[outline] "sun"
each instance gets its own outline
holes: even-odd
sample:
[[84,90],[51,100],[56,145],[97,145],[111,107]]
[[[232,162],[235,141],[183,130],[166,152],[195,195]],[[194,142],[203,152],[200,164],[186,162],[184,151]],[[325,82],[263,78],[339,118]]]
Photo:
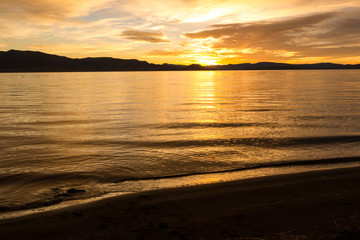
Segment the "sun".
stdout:
[[197,59],[197,63],[199,63],[201,65],[207,65],[205,66],[214,65],[218,65],[218,63],[216,59],[202,58],[204,59]]

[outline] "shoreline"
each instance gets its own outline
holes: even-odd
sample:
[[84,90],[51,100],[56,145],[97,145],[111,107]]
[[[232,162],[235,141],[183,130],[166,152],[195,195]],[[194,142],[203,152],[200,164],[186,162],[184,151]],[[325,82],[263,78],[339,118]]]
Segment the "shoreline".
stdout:
[[315,71],[322,70],[326,71],[343,70],[360,70],[360,68],[313,68],[295,69],[297,68],[291,69],[292,68],[288,69],[197,69],[189,70],[191,69],[183,70],[98,70],[70,71],[15,71],[0,71],[0,74],[13,74],[34,73],[41,73],[39,74],[46,73],[100,73],[113,72],[111,73],[117,72],[121,73],[122,72],[199,72],[214,71],[218,72],[223,71]]
[[338,238],[343,236],[360,238],[360,167],[354,167],[270,176],[225,182],[166,189],[155,190],[112,197],[88,203],[12,219],[0,220],[0,238],[5,239],[89,239],[112,239],[116,238],[127,239],[241,239],[247,238],[270,239],[279,239],[280,235],[288,239],[296,239],[338,239],[357,239],[355,238]]
[[146,61],[135,59],[124,59],[108,57],[73,58],[36,51],[24,51],[11,49],[7,51],[0,51],[0,60],[5,63],[4,66],[0,66],[0,72],[53,72],[100,71],[187,71],[206,71],[229,70],[313,70],[360,69],[360,64],[343,64],[327,62],[311,63],[299,64],[279,62],[267,62],[228,64],[223,65],[219,64],[203,66],[195,63],[191,64],[172,64],[166,63],[158,64],[150,63]]
[[[360,167],[358,161],[359,157],[351,157],[352,161],[347,161],[346,165],[340,164],[338,159],[326,159],[316,168],[312,168],[312,164],[301,164],[309,161],[299,161],[299,163],[290,163],[260,166],[261,167],[251,167],[238,169],[192,174],[186,174],[178,176],[169,176],[154,178],[147,178],[135,180],[127,180],[117,183],[122,184],[117,191],[108,192],[102,195],[88,197],[86,198],[79,198],[67,199],[59,201],[54,200],[54,204],[46,204],[31,208],[21,208],[0,212],[0,222],[9,219],[14,219],[29,216],[35,214],[50,212],[78,206],[116,197],[121,197],[133,194],[140,194],[144,192],[189,187],[217,184],[221,184],[261,178],[296,174],[317,171],[335,170]],[[73,186],[77,188],[79,186]],[[136,189],[134,192],[134,186]]]

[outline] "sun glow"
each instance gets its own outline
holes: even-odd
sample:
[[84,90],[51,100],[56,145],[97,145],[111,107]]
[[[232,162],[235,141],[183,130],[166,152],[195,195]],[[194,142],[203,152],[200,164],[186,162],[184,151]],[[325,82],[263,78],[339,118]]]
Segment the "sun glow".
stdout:
[[204,22],[212,20],[228,14],[230,13],[232,9],[226,8],[220,9],[222,8],[215,8],[215,9],[208,11],[210,10],[207,10],[203,13],[199,15],[198,12],[194,16],[190,16],[186,19],[183,20],[183,22],[193,23],[198,22]]
[[205,66],[214,65],[218,65],[218,60],[214,59],[206,58],[202,58],[204,59],[197,59],[197,63],[199,63],[201,65],[207,65]]

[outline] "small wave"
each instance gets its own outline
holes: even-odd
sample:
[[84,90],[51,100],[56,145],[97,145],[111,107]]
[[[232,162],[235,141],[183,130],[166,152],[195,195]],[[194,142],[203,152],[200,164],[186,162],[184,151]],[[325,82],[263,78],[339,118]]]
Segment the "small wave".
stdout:
[[32,209],[49,206],[53,205],[58,204],[64,201],[65,200],[58,198],[60,199],[56,199],[42,200],[29,203],[19,206],[0,206],[0,213],[4,213],[14,211],[23,210]]
[[21,186],[34,184],[45,185],[48,183],[73,182],[73,181],[82,182],[88,182],[92,181],[100,183],[101,182],[108,182],[112,181],[115,177],[111,175],[106,175],[94,173],[73,172],[69,173],[64,173],[45,174],[37,173],[21,173],[8,175],[4,175],[0,176],[1,185],[12,184],[23,184]]
[[292,167],[301,166],[312,166],[316,165],[337,164],[346,164],[356,162],[360,162],[360,157],[345,157],[343,158],[331,158],[327,159],[305,160],[301,160],[289,162],[282,161],[276,162],[271,162],[261,163],[257,165],[231,169],[212,171],[201,172],[193,173],[189,173],[173,175],[153,177],[138,178],[134,178],[122,179],[114,183],[129,181],[150,180],[175,178],[191,176],[197,175],[201,175],[221,173],[227,173],[240,171],[251,170],[266,168]]
[[187,140],[165,141],[128,141],[106,140],[88,141],[76,142],[73,144],[96,145],[114,145],[130,147],[141,147],[164,148],[194,147],[229,146],[243,145],[260,147],[267,148],[274,148],[303,146],[320,145],[340,143],[349,143],[360,142],[360,135],[348,135],[346,136],[330,136],[314,137],[292,138],[294,137],[286,138],[234,138],[222,139],[200,140]]
[[246,127],[267,126],[275,126],[275,124],[263,123],[241,123],[237,122],[229,123],[206,122],[191,122],[187,123],[176,123],[164,124],[150,125],[146,127],[151,127],[161,129],[175,129],[180,128],[178,129],[198,128],[231,128]]
[[294,119],[302,121],[316,121],[321,120],[325,121],[334,120],[344,120],[355,119],[359,119],[360,117],[360,115],[358,114],[349,114],[347,115],[314,115],[296,116],[290,116],[289,119]]
[[[193,172],[169,175],[143,177],[107,176],[90,173],[73,173],[51,174],[18,174],[10,176],[2,176],[0,180],[2,187],[15,182],[24,188],[24,183],[31,184],[30,192],[27,190],[27,195],[31,194],[31,189],[47,189],[47,194],[39,198],[30,198],[21,203],[0,204],[0,212],[6,212],[36,208],[58,204],[64,201],[79,199],[87,199],[100,196],[106,194],[106,191],[94,191],[84,186],[89,182],[111,184],[140,181],[168,179],[172,179],[195,176],[236,172],[269,168],[293,167],[300,166],[311,166],[333,164],[347,164],[356,162],[360,162],[360,157],[346,157],[342,158],[317,159],[313,160],[301,160],[289,162],[284,161],[259,163],[255,165],[250,165],[237,168],[199,172]],[[12,196],[17,198],[20,196]]]
[[360,157],[344,157],[340,158],[317,159],[309,160],[283,161],[268,162],[251,164],[237,168],[210,171],[196,172],[191,172],[169,175],[152,176],[144,177],[132,175],[117,175],[94,173],[87,173],[80,172],[47,174],[29,173],[25,173],[9,175],[4,175],[0,177],[0,181],[2,186],[10,184],[21,184],[22,186],[29,185],[47,185],[51,186],[63,183],[67,184],[76,182],[87,183],[91,182],[98,183],[117,183],[126,181],[149,180],[184,177],[187,176],[200,175],[216,173],[222,173],[240,171],[267,168],[285,167],[304,166],[308,166],[330,164],[337,164],[341,163],[344,164],[356,162],[360,162]]
[[[28,131],[32,129],[29,127],[24,127],[9,125],[3,125],[1,126],[0,127],[0,131]],[[2,137],[1,135],[0,137]]]
[[[187,103],[183,103],[177,105],[184,106],[200,105],[207,105],[210,103],[208,102],[204,101],[206,102],[199,102]],[[209,102],[213,105],[219,105],[217,106],[226,105],[233,105],[233,103],[223,102],[224,103],[219,103]]]
[[[236,111],[245,112],[265,112],[276,111],[280,111],[280,110],[272,109],[245,109],[243,110],[238,110]],[[283,109],[282,109],[283,112],[285,110]]]
[[21,125],[37,125],[41,126],[44,125],[44,126],[51,125],[56,126],[61,125],[65,125],[84,124],[88,124],[102,122],[106,122],[110,121],[105,119],[97,120],[93,120],[89,119],[91,120],[65,120],[47,121],[42,121],[26,122],[18,123]]
[[0,198],[0,212],[5,212],[35,208],[53,205],[65,201],[79,199],[86,199],[104,194],[103,189],[94,189],[90,187],[113,182],[120,177],[118,176],[109,176],[108,174],[86,173],[57,173],[51,174],[29,173],[24,173],[9,175],[2,175],[0,178],[0,196],[7,196],[4,198]]

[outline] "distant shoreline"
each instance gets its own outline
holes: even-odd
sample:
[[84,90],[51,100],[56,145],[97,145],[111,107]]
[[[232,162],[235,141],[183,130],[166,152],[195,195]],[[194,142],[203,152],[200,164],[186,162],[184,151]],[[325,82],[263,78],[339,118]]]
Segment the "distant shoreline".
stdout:
[[360,70],[360,68],[358,69],[246,69],[230,70],[212,69],[192,70],[110,70],[104,71],[100,70],[96,71],[97,70],[91,71],[0,71],[0,74],[7,73],[98,73],[105,72],[103,73],[110,72],[196,72],[217,71],[302,71],[323,70],[330,70],[328,71],[335,70]]
[[44,53],[41,52],[10,50],[6,52],[0,51],[0,73],[53,72],[105,72],[128,71],[205,71],[228,70],[324,70],[347,69],[360,69],[360,64],[344,64],[326,63],[304,64],[294,64],[267,62],[221,65],[205,66],[198,64],[185,65],[167,64],[154,64],[144,61],[140,61],[136,59],[119,59],[107,57],[89,58],[84,58],[78,59]]

